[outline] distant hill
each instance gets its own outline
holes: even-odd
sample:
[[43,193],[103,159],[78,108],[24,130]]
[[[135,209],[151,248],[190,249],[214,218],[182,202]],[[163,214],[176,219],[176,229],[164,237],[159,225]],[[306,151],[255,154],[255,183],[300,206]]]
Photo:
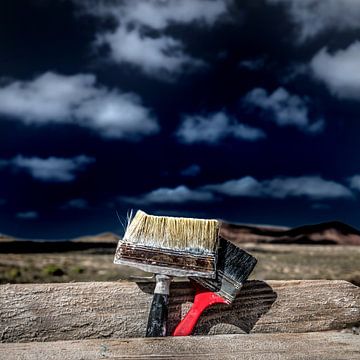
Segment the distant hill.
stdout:
[[0,235],[0,253],[52,253],[78,251],[82,251],[98,253],[114,253],[118,241],[120,237],[112,232],[106,232],[101,234],[85,236],[67,240],[45,240],[41,239],[37,240],[23,239],[19,239],[8,236],[4,236]]
[[[289,245],[293,244],[316,245],[360,245],[360,231],[346,224],[336,221],[329,222],[292,228],[266,225],[232,224],[222,223],[220,234],[222,237],[237,244],[249,243],[260,244],[278,244]],[[107,232],[96,235],[90,235],[68,240],[37,240],[17,239],[13,237],[0,234],[0,253],[52,253],[78,251],[97,254],[113,254],[120,237],[112,232]]]
[[11,241],[16,240],[13,237],[3,234],[0,233],[0,243],[3,242]]
[[223,223],[221,229],[221,236],[235,243],[258,243],[281,244],[333,245],[360,245],[360,231],[344,223],[337,221],[332,221],[323,223],[292,228],[255,225],[240,225]]
[[79,237],[72,240],[70,241],[77,243],[108,243],[117,244],[117,243],[120,238],[121,237],[111,232],[106,232],[96,235],[92,235]]

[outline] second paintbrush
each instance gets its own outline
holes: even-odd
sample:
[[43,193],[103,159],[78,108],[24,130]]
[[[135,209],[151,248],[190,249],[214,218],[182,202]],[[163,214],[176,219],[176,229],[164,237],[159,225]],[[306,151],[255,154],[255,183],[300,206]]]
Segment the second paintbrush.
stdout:
[[221,238],[218,254],[217,275],[216,279],[208,279],[196,277],[192,279],[196,281],[195,288],[196,292],[193,305],[183,320],[178,325],[173,333],[174,336],[186,336],[191,334],[200,316],[205,309],[212,305],[221,303],[226,304],[232,303],[241,289],[244,283],[254,268],[257,262],[255,258],[243,250],[226,240]]

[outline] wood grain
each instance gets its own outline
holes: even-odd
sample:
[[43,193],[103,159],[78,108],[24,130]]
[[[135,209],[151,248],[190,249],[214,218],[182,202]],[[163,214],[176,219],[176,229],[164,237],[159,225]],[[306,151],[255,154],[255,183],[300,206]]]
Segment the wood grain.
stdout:
[[138,338],[118,340],[102,340],[98,339],[78,341],[63,341],[42,343],[38,342],[28,343],[14,343],[0,344],[0,358],[5,359],[38,360],[36,359],[50,360],[133,359],[199,359],[280,360],[304,359],[323,360],[347,360],[360,358],[360,337],[356,335],[328,332],[323,333],[285,334],[220,335],[216,336],[186,337],[176,338],[172,337],[160,338]]
[[[151,301],[154,283],[107,282],[89,283],[35,284],[4,285],[0,286],[0,342],[13,342],[98,339],[144,337],[148,312]],[[217,305],[205,312],[195,330],[195,335],[241,333],[263,333],[276,332],[280,333],[311,332],[340,329],[360,322],[360,288],[344,281],[335,281],[320,280],[316,281],[251,281],[246,284],[232,305]],[[189,283],[174,283],[171,290],[171,298],[169,306],[169,332],[171,332],[190,307],[194,295]]]

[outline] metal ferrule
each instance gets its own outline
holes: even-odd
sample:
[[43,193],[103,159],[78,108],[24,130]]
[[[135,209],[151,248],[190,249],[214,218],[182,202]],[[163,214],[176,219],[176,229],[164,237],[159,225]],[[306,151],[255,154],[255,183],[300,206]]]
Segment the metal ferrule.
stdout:
[[243,285],[244,284],[237,281],[235,281],[220,271],[218,272],[219,282],[221,282],[221,286],[218,292],[218,294],[227,300],[231,303],[235,300],[236,297]]
[[238,282],[227,276],[220,270],[218,270],[216,280],[210,280],[203,278],[192,278],[203,286],[216,293],[223,298],[229,303],[233,302],[243,285],[243,283]]
[[156,294],[169,295],[170,285],[172,278],[173,277],[165,275],[159,274],[157,274],[156,277],[156,284],[154,292]]

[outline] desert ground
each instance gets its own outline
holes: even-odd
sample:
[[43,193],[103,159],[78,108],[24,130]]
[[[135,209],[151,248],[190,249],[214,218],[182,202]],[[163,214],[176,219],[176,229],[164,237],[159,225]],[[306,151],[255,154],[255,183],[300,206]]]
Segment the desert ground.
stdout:
[[[61,252],[43,253],[0,253],[0,283],[28,283],[83,281],[110,281],[150,275],[130,268],[113,264],[113,256],[116,246],[110,247]],[[241,246],[258,259],[258,263],[251,277],[258,280],[269,279],[344,279],[360,285],[360,247],[354,246],[284,245],[262,244],[245,244]]]
[[[290,229],[282,227],[274,227],[254,225],[231,225],[222,227],[221,236],[244,248],[258,259],[258,264],[250,277],[259,280],[316,279],[344,279],[360,286],[360,231],[338,221]],[[0,283],[30,283],[84,281],[110,281],[152,276],[139,270],[113,264],[113,258],[119,237],[112,233],[106,233],[94,236],[86,236],[68,241],[56,242],[52,241],[26,241],[4,236],[0,237]]]

